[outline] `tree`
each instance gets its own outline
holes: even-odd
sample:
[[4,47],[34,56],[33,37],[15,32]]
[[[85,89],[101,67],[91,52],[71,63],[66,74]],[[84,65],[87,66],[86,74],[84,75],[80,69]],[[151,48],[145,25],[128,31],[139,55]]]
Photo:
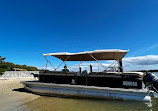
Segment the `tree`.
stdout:
[[1,73],[1,72],[8,71],[14,71],[14,68],[19,68],[20,70],[24,69],[28,71],[38,71],[38,69],[39,68],[35,67],[24,65],[15,64],[10,62],[7,62],[3,61],[7,58],[5,57],[2,58],[0,55],[0,75]]
[[3,63],[6,58],[7,57],[3,57],[3,59],[0,55],[0,63]]

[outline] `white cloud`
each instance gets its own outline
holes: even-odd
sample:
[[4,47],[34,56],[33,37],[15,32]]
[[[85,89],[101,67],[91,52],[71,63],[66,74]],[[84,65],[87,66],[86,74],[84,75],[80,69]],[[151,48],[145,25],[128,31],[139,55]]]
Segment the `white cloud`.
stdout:
[[39,66],[36,68],[41,69],[45,69],[45,67]]
[[[125,71],[139,70],[143,70],[158,69],[158,55],[147,55],[145,56],[129,57],[123,58],[123,67]],[[88,70],[89,72],[89,65],[91,64],[93,67],[93,71],[98,71],[98,68],[99,68],[100,71],[104,70],[104,68],[100,66],[98,67],[98,63],[96,62],[85,62],[81,64],[80,65],[82,69],[82,71],[84,70]],[[76,66],[78,66],[78,64],[75,64],[72,66],[67,65],[70,67],[67,67],[75,71],[77,71],[80,69]],[[104,65],[106,67],[107,67],[115,61],[107,61],[105,62],[101,62],[103,66]],[[55,70],[51,67],[47,67],[48,70]],[[38,69],[45,69],[45,67],[38,67]],[[59,67],[58,71],[59,70],[62,70],[63,68],[64,67]]]
[[[132,57],[123,58],[123,67],[125,71],[140,70],[145,70],[154,69],[158,69],[158,55],[148,55],[144,56]],[[83,70],[89,70],[89,65],[92,64],[94,72],[95,71],[99,70],[98,69],[98,63],[83,63],[79,66],[81,66]],[[101,63],[106,67],[107,67],[115,61],[107,61],[106,63]],[[103,70],[104,70],[104,68],[99,66],[100,71]],[[74,65],[77,66],[77,64]],[[117,65],[116,66],[117,68]]]
[[124,66],[123,64],[125,70],[143,70],[156,69],[157,68],[158,70],[158,55],[148,55],[146,56],[131,57],[125,58],[124,57],[123,62]]
[[38,67],[36,68],[45,70],[45,68],[48,70],[55,70],[51,67],[46,67],[48,68],[44,67],[40,66],[42,67]]
[[[98,70],[102,71],[102,70],[105,70],[105,68],[107,68],[111,64],[111,61],[106,63],[104,62],[104,63],[101,63],[105,68],[104,68],[98,64],[95,60],[96,63],[93,62],[87,62],[80,64],[80,66],[83,72],[83,70],[86,70],[89,71],[90,70],[90,63],[92,65],[93,71],[98,71]],[[76,64],[70,68],[76,68],[75,71],[78,71],[79,68],[77,66],[78,66],[78,64]],[[114,62],[114,61],[113,62]],[[76,68],[77,67],[77,68]]]
[[158,55],[146,55],[148,56],[144,56],[132,57],[124,58],[123,61],[125,63],[133,65],[153,65],[158,64]]
[[[93,66],[98,66],[98,63],[84,63],[80,65],[84,66],[86,66],[84,65],[89,66],[91,64]],[[103,67],[104,65],[105,67],[111,65],[107,63],[102,63]]]

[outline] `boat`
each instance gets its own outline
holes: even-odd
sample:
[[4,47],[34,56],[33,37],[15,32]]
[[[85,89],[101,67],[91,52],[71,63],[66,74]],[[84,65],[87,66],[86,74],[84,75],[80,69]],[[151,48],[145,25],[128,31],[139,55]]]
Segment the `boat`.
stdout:
[[[62,53],[53,53],[43,54],[46,60],[46,66],[47,68],[47,63],[51,63],[50,64],[54,70],[52,71],[45,70],[39,72],[39,80],[37,81],[25,81],[21,82],[24,86],[25,89],[34,93],[42,95],[57,96],[75,97],[90,98],[98,98],[103,99],[110,98],[108,99],[130,100],[150,102],[151,102],[151,93],[156,92],[157,94],[158,84],[158,79],[155,75],[155,74],[147,72],[129,72],[123,71],[122,58],[127,54],[129,50],[109,49],[105,49],[107,50],[100,50],[88,51],[76,53],[60,52]],[[82,67],[80,67],[83,61],[95,61],[99,64],[98,65],[104,68],[104,70],[100,71],[93,71],[93,67],[91,63],[89,72],[86,70],[82,71]],[[68,61],[80,61],[80,63],[75,67],[79,69],[78,71],[73,71],[69,69],[68,68],[66,62]],[[53,64],[48,60],[47,56],[52,56],[62,60],[62,63],[57,67],[53,66]],[[109,67],[105,67],[100,61],[104,61],[102,60],[114,60],[114,61]],[[57,70],[63,63],[65,65],[63,69],[61,71]]]

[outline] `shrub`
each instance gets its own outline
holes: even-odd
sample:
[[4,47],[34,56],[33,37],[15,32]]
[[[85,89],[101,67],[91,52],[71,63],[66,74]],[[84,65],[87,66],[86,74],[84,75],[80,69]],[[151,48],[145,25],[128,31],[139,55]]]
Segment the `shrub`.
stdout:
[[0,68],[0,75],[4,74],[1,72],[4,72],[8,70],[4,68]]

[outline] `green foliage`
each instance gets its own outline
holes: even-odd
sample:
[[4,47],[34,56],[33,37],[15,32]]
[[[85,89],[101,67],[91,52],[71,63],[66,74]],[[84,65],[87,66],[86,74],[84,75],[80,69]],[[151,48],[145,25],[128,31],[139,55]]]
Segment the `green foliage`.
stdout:
[[4,72],[8,70],[4,68],[0,68],[0,74],[1,76],[3,71]]
[[15,64],[10,62],[7,62],[3,61],[7,58],[3,57],[3,59],[0,55],[0,75],[1,73],[1,72],[8,71],[14,71],[14,68],[24,69],[28,71],[38,71],[37,67],[35,67],[24,65]]
[[0,64],[0,68],[5,69],[8,71],[12,71],[15,69],[13,68],[26,69],[28,71],[38,71],[37,67],[35,67],[24,65],[20,65],[9,62],[4,62]]
[[0,55],[0,63],[3,63],[6,58],[7,57],[3,57],[3,59]]
[[25,69],[29,71],[37,71],[39,70],[35,67],[29,66],[28,65]]

